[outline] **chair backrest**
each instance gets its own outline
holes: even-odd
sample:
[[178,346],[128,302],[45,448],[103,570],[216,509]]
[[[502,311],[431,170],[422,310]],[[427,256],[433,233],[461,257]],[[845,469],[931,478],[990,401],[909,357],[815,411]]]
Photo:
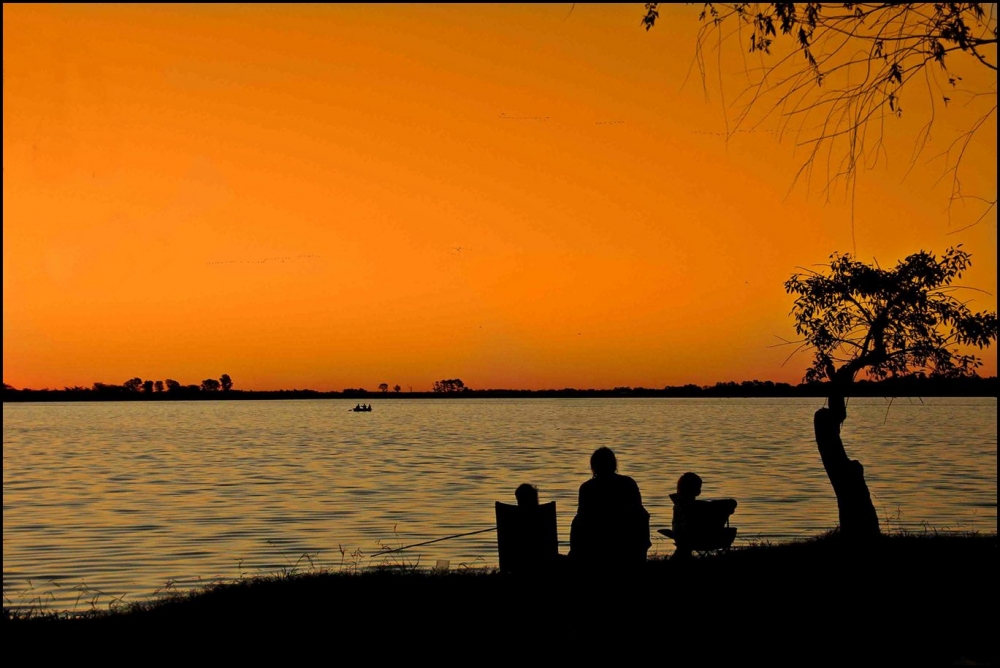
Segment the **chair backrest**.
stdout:
[[500,569],[504,572],[515,573],[537,572],[551,567],[558,558],[558,538],[555,502],[544,503],[535,508],[525,508],[515,505],[496,502],[496,512],[498,551]]
[[674,520],[670,536],[678,546],[699,551],[709,551],[728,548],[734,541],[736,529],[729,526],[730,517],[735,511],[738,503],[733,499],[701,500],[688,499],[684,500],[673,493],[670,497],[674,502]]

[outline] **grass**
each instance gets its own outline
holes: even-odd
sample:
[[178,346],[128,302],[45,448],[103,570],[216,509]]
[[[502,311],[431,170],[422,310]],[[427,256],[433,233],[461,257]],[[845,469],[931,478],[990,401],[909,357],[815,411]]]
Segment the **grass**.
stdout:
[[372,569],[290,570],[276,576],[246,578],[187,593],[165,592],[154,602],[115,605],[113,610],[90,610],[74,616],[3,611],[7,648],[84,647],[99,653],[120,650],[125,639],[172,644],[196,638],[228,657],[265,651],[297,652],[340,651],[372,661],[427,659],[491,663],[497,659],[607,659],[618,663],[630,659],[683,665],[749,663],[796,665],[981,665],[997,663],[997,535],[895,532],[864,548],[848,544],[835,533],[782,545],[757,544],[680,564],[652,558],[640,573],[607,572],[586,574],[566,570],[538,578],[517,578],[483,567],[442,572],[390,564]]

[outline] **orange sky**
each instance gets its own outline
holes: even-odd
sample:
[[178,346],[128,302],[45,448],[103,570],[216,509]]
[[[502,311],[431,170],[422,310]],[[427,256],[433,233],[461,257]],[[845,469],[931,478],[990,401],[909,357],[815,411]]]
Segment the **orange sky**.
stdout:
[[[473,388],[652,387],[756,378],[799,382],[809,358],[768,346],[793,334],[783,282],[798,268],[853,249],[849,204],[841,193],[827,204],[814,187],[789,190],[803,153],[765,133],[738,134],[727,146],[718,90],[705,96],[696,78],[682,86],[694,52],[698,7],[663,8],[659,25],[648,33],[639,26],[643,5],[457,6],[3,5],[3,378],[8,384],[35,388],[123,381],[133,376],[193,383],[228,372],[240,389],[376,387],[381,381],[427,391],[435,379],[459,377]],[[921,159],[904,180],[919,113],[887,121],[889,162],[861,175],[856,200],[856,253],[887,266],[910,253],[964,243],[975,265],[963,280],[976,310],[996,310],[996,212],[971,229],[955,232],[978,214],[958,207],[949,223],[941,163]],[[963,186],[991,198],[996,194],[996,116],[965,156]],[[975,104],[939,109],[927,157],[941,152],[980,110]],[[966,83],[996,90],[996,73],[968,70]],[[984,375],[996,375],[996,348],[985,352]]]

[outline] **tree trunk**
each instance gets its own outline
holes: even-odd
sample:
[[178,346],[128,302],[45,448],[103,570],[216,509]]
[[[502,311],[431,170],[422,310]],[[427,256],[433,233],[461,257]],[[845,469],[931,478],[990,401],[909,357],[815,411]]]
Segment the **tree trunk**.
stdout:
[[848,459],[840,434],[841,425],[846,418],[846,406],[843,396],[830,396],[829,407],[819,409],[814,416],[815,437],[824,466],[835,492],[838,502],[840,530],[845,537],[858,540],[863,540],[878,536],[880,532],[879,521],[864,476],[864,470],[860,461]]

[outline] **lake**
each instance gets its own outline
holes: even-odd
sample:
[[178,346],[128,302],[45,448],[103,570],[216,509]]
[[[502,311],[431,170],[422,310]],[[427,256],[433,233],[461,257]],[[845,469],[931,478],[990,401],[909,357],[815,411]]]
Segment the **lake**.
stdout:
[[[495,501],[514,503],[513,491],[522,481],[538,485],[541,502],[557,501],[560,552],[566,553],[579,485],[589,477],[589,456],[599,446],[609,446],[618,454],[619,471],[638,481],[653,529],[653,553],[668,554],[673,546],[654,531],[671,523],[671,494],[680,475],[689,469],[704,478],[703,498],[734,497],[740,502],[731,524],[739,528],[738,541],[784,541],[816,535],[837,526],[836,502],[812,438],[812,413],[824,402],[816,399],[518,399],[407,400],[372,397],[372,413],[352,413],[354,400],[55,403],[5,403],[3,407],[3,561],[5,606],[41,605],[56,610],[79,610],[144,599],[165,588],[183,589],[217,581],[294,569],[360,567],[384,563],[433,567],[441,559],[454,568],[496,565],[496,533],[487,532],[377,557],[377,551],[493,527]],[[861,460],[884,529],[996,532],[997,528],[997,402],[995,398],[851,399],[843,434],[849,456]]]

